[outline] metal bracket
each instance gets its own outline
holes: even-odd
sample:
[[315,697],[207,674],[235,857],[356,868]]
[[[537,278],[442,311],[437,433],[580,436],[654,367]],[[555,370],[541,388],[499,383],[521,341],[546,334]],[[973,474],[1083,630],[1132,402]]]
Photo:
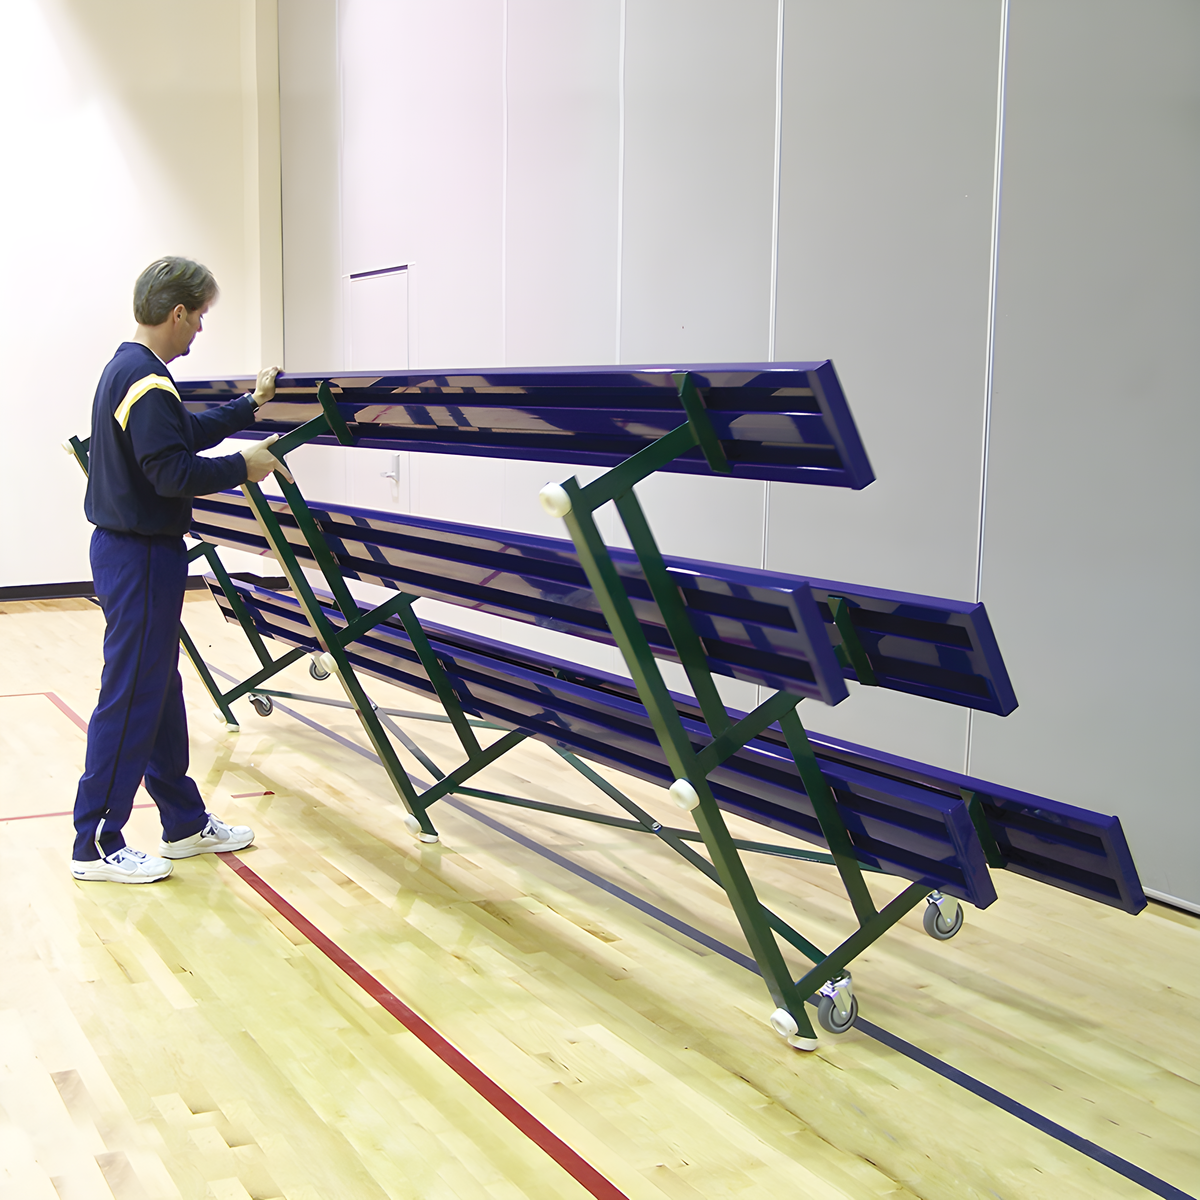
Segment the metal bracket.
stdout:
[[940,891],[934,890],[926,898],[927,904],[936,907],[947,924],[952,926],[957,918],[960,906],[959,901],[952,897],[944,895]]
[[846,663],[853,668],[859,683],[865,686],[878,686],[875,674],[852,620],[850,606],[843,598],[830,595],[827,601],[836,627],[841,637]]
[[844,1018],[850,1014],[853,991],[852,977],[848,971],[843,971],[839,976],[827,982],[819,989],[817,994],[830,997],[833,1001],[840,1016]]

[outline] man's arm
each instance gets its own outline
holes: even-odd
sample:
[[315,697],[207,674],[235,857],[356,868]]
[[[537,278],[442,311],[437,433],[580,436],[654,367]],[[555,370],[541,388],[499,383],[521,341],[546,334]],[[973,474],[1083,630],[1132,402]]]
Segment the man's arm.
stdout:
[[187,415],[174,395],[159,388],[146,393],[128,412],[126,427],[137,462],[157,492],[164,497],[190,498],[235,487],[249,480],[258,481],[277,468],[290,480],[290,476],[272,456],[268,448],[278,435],[250,445],[242,452],[224,456],[206,457],[190,452],[184,440],[182,421]]
[[278,367],[267,367],[258,372],[255,390],[234,400],[217,406],[199,414],[188,413],[188,418],[192,423],[194,444],[198,450],[205,450],[217,445],[227,437],[248,427],[253,423],[257,409],[273,398]]

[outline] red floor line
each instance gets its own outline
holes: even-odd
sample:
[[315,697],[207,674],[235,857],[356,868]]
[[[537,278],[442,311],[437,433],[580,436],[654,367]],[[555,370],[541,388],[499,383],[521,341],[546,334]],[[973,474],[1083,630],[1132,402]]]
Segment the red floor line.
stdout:
[[43,693],[50,701],[82,730],[86,733],[88,728],[88,722],[76,713],[52,691]]
[[538,1120],[423,1019],[337,945],[234,854],[222,853],[217,856],[337,966],[430,1049],[483,1098],[561,1166],[597,1200],[628,1200],[625,1194]]
[[[58,817],[69,817],[73,816],[72,810],[63,812],[41,813],[25,814],[13,816],[0,817],[0,822],[5,822],[32,819],[38,819]],[[135,809],[155,808],[153,803],[146,804],[136,804],[131,807]]]
[[82,718],[53,692],[33,692],[29,693],[0,694],[0,699],[39,696],[47,698],[76,725],[86,733],[88,725],[87,721]]

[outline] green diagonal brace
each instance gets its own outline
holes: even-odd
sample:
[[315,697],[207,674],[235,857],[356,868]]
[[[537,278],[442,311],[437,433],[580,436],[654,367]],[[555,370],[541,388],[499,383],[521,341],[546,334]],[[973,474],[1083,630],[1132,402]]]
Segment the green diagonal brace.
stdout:
[[281,436],[271,447],[272,454],[281,461],[283,456],[299,446],[307,443],[329,431],[329,424],[326,416],[323,412],[322,415],[314,418]]
[[229,690],[225,698],[231,702],[245,695],[259,691],[260,685],[311,652],[302,646],[293,648],[280,657]]
[[614,499],[697,444],[695,431],[690,423],[685,423],[650,444],[581,489],[583,501],[589,512],[593,512],[603,504]]
[[350,446],[356,445],[356,439],[350,432],[333,396],[329,385],[325,380],[318,384],[318,399],[324,415],[330,429],[340,444]]
[[89,473],[89,457],[90,437],[82,439],[72,435],[64,445],[71,453],[87,477]]
[[722,445],[713,428],[706,409],[705,401],[688,372],[675,372],[672,376],[677,392],[707,463],[712,472],[729,475],[732,471]]
[[735,725],[699,752],[697,759],[698,766],[707,774],[764,730],[777,721],[786,713],[794,710],[803,698],[781,691],[773,694]]
[[930,888],[918,883],[912,883],[902,892],[797,982],[797,989],[805,996],[811,996],[823,985],[838,976],[848,963],[873,943],[930,893]]
[[802,1036],[813,1037],[812,1027],[767,920],[703,772],[697,767],[695,754],[630,601],[593,518],[590,503],[599,493],[590,493],[586,499],[574,477],[562,484],[573,506],[564,517],[585,572],[628,667],[673,774],[691,784],[700,799],[693,815],[710,857],[775,1004],[790,1013]]
[[416,597],[406,593],[398,593],[396,596],[350,621],[338,634],[339,640],[343,646],[348,646],[359,639],[378,625],[388,620],[393,616],[402,614]]
[[[635,816],[644,829],[655,834],[687,862],[724,890],[724,886],[719,873],[710,862],[686,845],[686,840],[695,840],[696,835],[689,835],[682,831],[663,826],[606,780],[570,752],[558,749],[557,753],[571,765],[624,808]],[[824,957],[823,952],[796,931],[769,909],[760,905],[765,919],[770,928],[799,950],[813,962],[820,962]],[[751,848],[750,844],[731,838],[735,849]]]
[[273,666],[273,660],[244,603],[214,546],[202,540],[189,553],[189,561],[203,556],[217,579],[218,584],[229,603],[240,626],[263,667]]
[[982,799],[977,792],[960,787],[959,791],[967,805],[967,809],[984,852],[986,862],[989,867],[998,869],[1007,866],[1007,861],[996,840],[983,807]]
[[277,472],[275,476],[300,533],[332,593],[338,608],[350,621],[360,614],[360,609],[349,590],[332,552],[313,515],[296,484],[288,481]]
[[854,670],[859,683],[865,686],[878,686],[875,674],[851,617],[851,608],[847,601],[840,597],[829,596],[828,601],[829,607],[840,636],[848,663]]
[[838,811],[833,793],[823,775],[799,717],[793,709],[779,717],[779,723],[795,761],[805,790],[808,795],[860,925],[865,927],[878,914],[862,874],[851,839]]
[[453,792],[457,786],[486,767],[516,745],[526,739],[527,735],[519,730],[513,730],[451,772],[421,794],[421,803],[427,806],[446,795]]
[[196,670],[210,697],[216,705],[228,725],[236,726],[240,725],[231,709],[229,699],[221,691],[203,658],[186,629],[181,623],[179,627],[179,637],[187,656]]
[[701,641],[688,615],[677,585],[670,576],[636,495],[631,489],[616,498],[615,504],[671,639],[711,732],[715,736],[725,733],[731,724],[727,711],[713,680]]
[[419,620],[409,604],[400,609],[398,615],[430,681],[469,759],[481,753],[481,747],[450,680],[432,647]]
[[[409,812],[417,821],[423,832],[436,836],[436,831],[430,822],[423,802],[399,760],[387,734],[375,712],[375,707],[359,682],[335,627],[330,622],[306,577],[274,511],[259,487],[251,482],[243,485],[243,491],[320,645],[332,658],[340,681],[385,771]],[[313,532],[319,538],[321,533],[313,526]]]

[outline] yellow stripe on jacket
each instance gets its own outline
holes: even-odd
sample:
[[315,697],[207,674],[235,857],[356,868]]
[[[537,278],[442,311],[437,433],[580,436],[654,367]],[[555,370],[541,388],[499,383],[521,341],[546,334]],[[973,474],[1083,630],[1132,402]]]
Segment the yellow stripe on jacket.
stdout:
[[169,392],[179,400],[179,394],[174,384],[168,377],[153,374],[144,377],[132,384],[115,411],[114,416],[122,431],[126,429],[133,405],[147,392],[158,389]]

